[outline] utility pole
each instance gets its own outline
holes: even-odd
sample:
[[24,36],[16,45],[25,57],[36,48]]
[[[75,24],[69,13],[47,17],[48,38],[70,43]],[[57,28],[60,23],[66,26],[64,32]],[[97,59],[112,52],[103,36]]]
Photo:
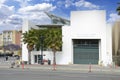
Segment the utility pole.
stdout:
[[41,65],[43,65],[44,64],[43,59],[43,44],[44,36],[41,35],[40,37],[41,47]]

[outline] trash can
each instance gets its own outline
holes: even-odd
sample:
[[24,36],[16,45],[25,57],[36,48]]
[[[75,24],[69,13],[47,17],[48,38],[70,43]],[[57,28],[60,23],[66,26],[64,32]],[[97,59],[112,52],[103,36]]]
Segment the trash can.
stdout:
[[51,60],[48,60],[48,65],[51,65]]

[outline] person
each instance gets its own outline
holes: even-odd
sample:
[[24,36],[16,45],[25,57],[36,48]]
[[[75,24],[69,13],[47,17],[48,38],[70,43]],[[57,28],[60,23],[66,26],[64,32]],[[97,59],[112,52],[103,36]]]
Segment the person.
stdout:
[[15,64],[15,62],[12,62],[11,64],[11,68],[14,68]]
[[6,61],[8,61],[8,56],[6,56]]
[[20,67],[20,61],[18,60],[16,60],[16,67]]
[[51,65],[51,62],[48,58],[48,65]]
[[19,60],[20,59],[19,56],[16,56],[16,60]]

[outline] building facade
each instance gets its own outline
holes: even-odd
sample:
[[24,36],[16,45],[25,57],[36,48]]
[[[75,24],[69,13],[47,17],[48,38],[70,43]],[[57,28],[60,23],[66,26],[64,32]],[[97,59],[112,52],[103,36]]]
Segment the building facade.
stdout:
[[[107,65],[112,63],[112,45],[111,39],[112,39],[110,34],[112,33],[110,32],[109,32],[107,28],[109,28],[106,24],[106,16],[105,11],[75,11],[71,12],[71,25],[69,26],[64,26],[63,29],[63,50],[64,56],[69,56],[67,57],[62,59],[66,65],[67,63],[78,64],[101,64],[106,66]],[[111,48],[107,48],[108,44],[110,47]]]
[[2,49],[3,44],[2,33],[0,35],[0,53],[4,52],[3,51],[3,47]]
[[112,33],[112,37],[113,41],[112,39],[113,47],[113,55],[120,55],[120,21],[116,21],[113,26],[112,32],[113,34]]
[[0,46],[4,46],[3,45],[2,33],[0,35]]
[[119,20],[115,22],[113,26],[112,33],[112,48],[113,50],[112,49],[113,56],[113,60],[115,63],[115,64],[120,66],[120,20]]
[[[1,47],[5,46],[12,44],[17,45],[21,47],[21,34],[23,34],[19,31],[15,30],[6,30],[2,32],[0,36],[0,46],[1,46],[0,52],[3,53],[4,53],[4,48]],[[8,50],[8,52],[9,52],[9,51]]]
[[[63,39],[62,37],[63,43],[62,48],[62,52],[57,52],[56,55],[56,63],[59,64],[98,64],[106,66],[112,64],[112,42],[111,25],[107,25],[106,22],[106,12],[103,10],[94,10],[92,11],[73,11],[71,12],[70,21],[71,22],[69,26],[66,25],[62,26],[62,31]],[[39,50],[39,52],[33,51],[32,54],[31,58],[32,60],[32,64],[37,63],[37,61],[36,61],[39,55],[41,54]],[[50,59],[51,61],[53,60],[52,56],[52,52],[50,51],[46,51],[42,52],[47,56],[44,56],[45,59]],[[28,61],[28,53],[26,48],[26,53],[24,49],[23,52],[22,60]],[[26,25],[24,24],[23,28],[25,28]],[[26,29],[28,30],[27,27]],[[25,45],[24,48],[25,50]]]
[[3,38],[3,45],[14,44],[21,46],[21,40],[20,42],[21,38],[21,35],[22,33],[16,30],[5,30],[5,32],[4,30],[2,34],[3,36],[2,40]]

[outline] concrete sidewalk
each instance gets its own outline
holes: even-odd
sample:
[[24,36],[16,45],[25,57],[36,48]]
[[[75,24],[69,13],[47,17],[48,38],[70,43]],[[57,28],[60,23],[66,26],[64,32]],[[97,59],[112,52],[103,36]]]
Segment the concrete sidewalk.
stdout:
[[[79,65],[75,64],[77,65],[73,64],[71,65],[57,65],[55,66],[55,70],[61,70],[72,71],[76,70],[74,71],[79,71],[92,72],[119,72],[120,74],[120,67],[106,67],[95,65]],[[21,64],[21,68],[28,69],[34,69],[47,70],[54,70],[54,66],[52,65],[41,65],[36,64],[32,65],[24,65],[24,68]]]
[[[120,67],[107,67],[96,65],[83,65],[77,64],[79,65],[75,64],[70,64],[72,65],[57,65],[55,66],[55,70],[59,70],[63,71],[61,70],[68,71],[77,71],[92,72],[104,72],[111,73],[115,72],[120,73]],[[54,66],[52,65],[48,65],[44,64],[46,65],[36,64],[33,64],[29,65],[20,65],[20,67],[14,66],[15,69],[27,69],[42,70],[54,70]],[[11,64],[3,64],[1,65],[0,63],[0,68],[8,68],[6,69],[10,68],[9,69],[11,68]]]

